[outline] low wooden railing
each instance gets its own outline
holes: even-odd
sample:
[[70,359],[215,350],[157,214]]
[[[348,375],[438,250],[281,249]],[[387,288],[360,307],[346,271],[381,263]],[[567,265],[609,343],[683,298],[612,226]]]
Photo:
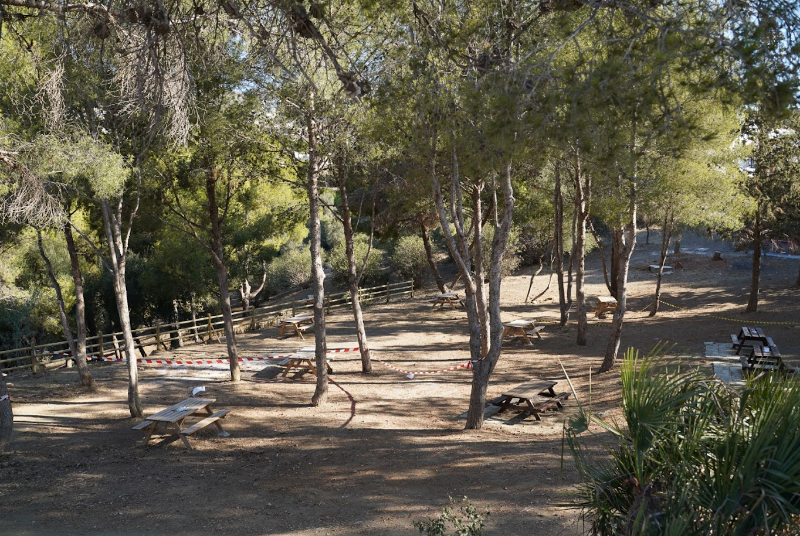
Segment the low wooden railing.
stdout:
[[[167,344],[174,338],[179,338],[186,344],[204,342],[219,340],[224,328],[223,315],[205,315],[207,317],[187,320],[176,323],[162,323],[133,330],[134,341],[142,358],[147,356],[146,347],[155,347],[155,351],[161,348],[168,350]],[[63,341],[0,351],[0,370],[7,371],[30,369],[36,372],[43,364],[65,362],[72,357],[67,341]],[[284,316],[294,316],[300,311],[314,308],[310,300],[294,300],[233,312],[234,329],[238,332],[274,325]],[[379,302],[388,303],[390,299],[405,296],[413,297],[413,281],[401,282],[360,289],[359,294],[362,305]],[[125,343],[120,332],[87,337],[87,356],[97,359],[110,355],[120,358],[125,349]],[[350,292],[325,295],[326,314],[336,307],[350,307]]]

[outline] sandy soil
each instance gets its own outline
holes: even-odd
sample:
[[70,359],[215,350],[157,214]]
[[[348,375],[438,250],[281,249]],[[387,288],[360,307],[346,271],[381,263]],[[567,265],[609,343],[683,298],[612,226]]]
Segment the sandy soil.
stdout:
[[[92,364],[98,390],[87,393],[76,387],[76,370],[63,368],[36,375],[18,374],[6,377],[14,404],[15,430],[10,451],[0,457],[0,534],[154,534],[389,535],[416,534],[411,522],[440,514],[450,498],[468,497],[475,506],[490,510],[485,535],[579,534],[586,528],[578,510],[561,506],[574,502],[578,477],[568,452],[562,452],[562,422],[576,411],[576,401],[570,398],[564,411],[548,413],[541,423],[506,412],[488,419],[482,431],[463,431],[471,374],[464,369],[410,378],[394,369],[434,372],[467,362],[467,332],[464,310],[430,310],[431,287],[409,299],[366,308],[367,328],[375,358],[380,359],[373,375],[361,375],[358,353],[337,354],[328,403],[312,408],[313,378],[271,381],[281,369],[267,359],[244,363],[244,382],[226,382],[227,365],[195,366],[140,365],[141,395],[148,414],[181,400],[196,386],[204,385],[218,407],[232,410],[223,424],[232,436],[220,439],[211,426],[194,436],[192,452],[173,439],[143,447],[126,409],[126,369],[122,363]],[[646,247],[642,236],[632,264],[629,307],[622,345],[647,350],[660,340],[675,343],[673,353],[702,362],[703,341],[725,341],[743,323],[766,326],[785,354],[799,354],[800,302],[795,282],[798,260],[767,257],[759,313],[742,316],[750,274],[748,258],[734,254],[728,245],[697,238],[684,240],[680,269],[665,277],[664,298],[669,304],[653,319],[644,310],[651,301],[655,277],[646,267],[655,261],[656,237]],[[560,364],[564,365],[583,403],[609,418],[619,414],[618,372],[590,377],[590,370],[599,368],[611,320],[591,320],[589,346],[575,346],[575,326],[557,327],[555,286],[536,304],[525,304],[530,271],[504,280],[502,301],[505,320],[532,317],[548,325],[534,346],[515,340],[508,342],[489,386],[489,398],[531,377],[558,379],[557,391],[568,389]],[[278,339],[276,328],[240,335],[239,343],[243,356],[262,357],[312,345],[312,340]],[[329,345],[345,346],[356,339],[351,319],[343,309],[329,316]],[[176,353],[160,352],[158,358],[223,357],[223,344],[187,346]],[[597,256],[589,261],[589,296],[606,295]],[[599,457],[608,438],[599,433],[586,441]],[[545,287],[546,277],[538,276],[532,296]],[[723,251],[724,261],[711,261],[713,250]]]

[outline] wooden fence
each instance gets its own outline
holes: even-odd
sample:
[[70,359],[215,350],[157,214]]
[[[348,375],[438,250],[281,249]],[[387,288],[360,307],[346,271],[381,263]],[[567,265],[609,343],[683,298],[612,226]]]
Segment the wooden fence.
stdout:
[[[224,331],[223,315],[207,316],[175,323],[162,323],[133,330],[134,341],[141,356],[147,357],[147,348],[170,350],[168,345],[181,340],[183,345],[214,340],[219,341]],[[62,341],[3,351],[0,351],[0,370],[7,371],[30,369],[36,372],[40,367],[52,363],[61,364],[72,358],[67,341]],[[274,325],[283,317],[288,315],[295,316],[298,311],[314,309],[310,294],[309,299],[288,301],[232,313],[235,332],[240,332]],[[406,296],[413,297],[413,281],[407,281],[359,289],[360,300],[363,305],[379,302],[388,303],[390,299]],[[121,332],[87,337],[87,356],[94,360],[112,355],[121,358],[126,346]],[[351,302],[349,292],[325,295],[326,315],[334,308],[350,306]]]

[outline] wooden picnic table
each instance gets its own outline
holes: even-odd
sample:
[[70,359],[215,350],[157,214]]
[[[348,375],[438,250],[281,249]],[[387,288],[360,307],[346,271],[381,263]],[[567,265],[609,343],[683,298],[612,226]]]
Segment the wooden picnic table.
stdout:
[[774,341],[764,333],[763,329],[758,327],[742,327],[737,335],[731,334],[732,345],[736,350],[736,355],[739,355],[744,346],[752,347],[754,344],[762,346],[775,346]]
[[749,354],[740,356],[743,372],[755,372],[786,371],[779,349],[775,346],[761,346],[756,344],[751,347]]
[[612,297],[598,297],[595,305],[592,311],[598,318],[605,318],[606,313],[615,311],[617,309],[618,303],[616,299]]
[[303,332],[314,328],[314,315],[309,313],[310,314],[303,314],[281,320],[279,327],[279,336],[283,336],[287,328],[290,328],[304,340]]
[[[317,372],[316,363],[316,358],[314,350],[309,351],[300,351],[290,355],[286,358],[277,364],[281,365],[285,367],[282,376],[286,377],[291,370],[312,372],[315,376]],[[327,370],[330,375],[333,371],[328,361],[329,358],[326,358],[326,362]]]
[[[215,399],[203,399],[190,397],[146,418],[131,429],[144,431],[144,438],[143,445],[147,446],[152,435],[160,430],[165,434],[176,434],[180,437],[187,449],[192,450],[188,437],[208,425],[214,424],[218,430],[218,436],[226,437],[230,436],[223,428],[219,420],[229,413],[229,410],[220,410],[215,413],[211,408],[211,404],[215,402]],[[183,428],[184,421],[195,414],[206,415],[203,419],[186,428]]]
[[[555,394],[554,387],[558,382],[549,380],[531,379],[530,381],[523,383],[509,389],[500,396],[491,401],[492,405],[500,406],[499,413],[507,409],[517,409],[523,412],[532,414],[536,420],[541,421],[540,414],[547,409],[552,408],[559,410],[563,407],[562,400],[568,398],[569,393]],[[513,399],[517,399],[517,403],[512,403]]]
[[440,305],[443,310],[445,304],[450,305],[451,308],[455,308],[457,303],[464,306],[463,301],[457,293],[451,293],[444,293],[440,294],[432,301],[433,305],[432,308],[435,308],[436,305]]
[[535,321],[531,319],[519,319],[503,324],[504,328],[502,336],[503,341],[508,336],[521,336],[531,344],[534,344],[530,337],[536,335],[539,339],[543,339],[540,333],[544,326],[535,327]]

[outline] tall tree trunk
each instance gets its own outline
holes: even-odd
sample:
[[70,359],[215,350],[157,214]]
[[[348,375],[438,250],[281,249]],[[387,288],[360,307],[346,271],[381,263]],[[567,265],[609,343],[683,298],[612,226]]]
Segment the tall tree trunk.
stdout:
[[420,228],[424,247],[428,264],[433,275],[437,286],[442,293],[446,292],[445,284],[436,264],[433,254],[433,250],[426,224],[423,217],[421,215],[418,220]]
[[71,223],[65,222],[63,229],[70,261],[75,294],[76,349],[77,348],[76,360],[79,376],[81,383],[84,387],[93,388],[95,384],[88,367],[87,362],[86,348],[87,330],[85,314],[85,302],[82,277],[76,245],[73,237]]
[[338,169],[340,194],[342,201],[341,209],[345,243],[345,247],[348,264],[348,286],[352,311],[357,330],[357,336],[362,364],[362,373],[366,374],[372,372],[371,362],[368,341],[364,324],[359,292],[359,284],[370,255],[373,235],[370,235],[370,245],[362,265],[362,271],[358,270],[354,244],[354,233],[346,183],[346,171],[340,162]]
[[0,372],[0,454],[2,454],[10,441],[13,429],[13,414],[12,405],[4,378],[2,372]]
[[614,249],[617,253],[617,271],[614,278],[616,282],[617,293],[616,297],[618,304],[613,316],[610,336],[603,362],[598,372],[600,373],[609,371],[614,366],[619,350],[622,328],[627,305],[627,284],[630,262],[636,243],[636,214],[637,210],[636,197],[636,182],[631,179],[630,184],[630,205],[629,210],[630,220],[625,228],[617,228],[612,231],[612,239],[614,243]]
[[587,337],[588,325],[585,292],[585,262],[586,226],[589,216],[591,188],[591,177],[588,173],[584,176],[579,156],[576,152],[575,163],[575,193],[575,210],[578,216],[576,228],[576,270],[577,332],[576,343],[584,347],[587,343]]
[[577,248],[577,242],[576,238],[577,230],[577,219],[578,215],[577,212],[573,212],[571,231],[571,244],[569,260],[567,267],[566,307],[567,315],[573,303],[572,292],[574,277],[573,275],[574,271],[575,259]]
[[212,254],[218,277],[224,329],[232,383],[241,381],[241,373],[238,358],[238,353],[232,316],[227,269],[225,262],[219,207],[216,195],[216,187],[218,179],[218,172],[215,166],[209,165],[206,181],[206,191],[211,228]]
[[324,282],[325,276],[322,263],[319,185],[320,165],[315,123],[313,118],[315,111],[313,91],[310,92],[308,109],[306,119],[308,150],[309,156],[308,160],[307,183],[309,202],[309,232],[311,259],[312,284],[314,300],[313,306],[315,329],[315,357],[317,372],[315,391],[310,402],[316,407],[327,402],[328,386],[326,332],[324,301],[325,297],[324,288]]
[[758,297],[760,282],[762,248],[761,235],[762,237],[761,203],[759,203],[756,210],[753,231],[753,248],[752,267],[750,291],[748,302],[745,312],[750,313],[756,312],[758,307]]
[[[490,328],[488,319],[486,287],[485,285],[484,248],[482,232],[482,226],[476,221],[473,227],[473,264],[475,272],[475,288],[477,309],[476,307],[478,321],[481,328],[481,355],[484,356],[488,353],[490,345],[489,336]],[[482,213],[481,193],[483,188],[483,183],[474,185],[471,192],[474,218]]]
[[669,245],[674,227],[674,212],[670,211],[665,211],[662,232],[662,239],[660,252],[659,267],[657,277],[653,306],[649,315],[651,317],[656,315],[659,309],[660,303],[660,295],[663,276],[663,272],[667,257]]
[[[51,284],[55,292],[60,319],[66,340],[68,344],[72,357],[77,360],[77,347],[71,329],[67,315],[61,286],[58,281],[51,262],[44,250],[41,230],[37,229],[37,244],[40,255],[45,264]],[[66,359],[66,364],[69,365],[69,359]]]
[[559,297],[560,325],[563,326],[567,325],[568,315],[566,307],[566,301],[564,281],[563,216],[563,196],[561,184],[561,165],[560,160],[557,160],[555,166],[554,205],[554,231],[555,265]]
[[126,283],[125,279],[127,246],[122,237],[121,209],[122,203],[120,199],[115,214],[112,210],[109,201],[104,199],[101,203],[106,241],[109,248],[115,298],[125,345],[129,382],[128,387],[128,407],[132,417],[142,417],[143,413],[138,390],[138,376],[137,359],[135,353],[135,345],[131,326]]
[[179,307],[179,303],[177,299],[173,299],[173,329],[175,333],[171,337],[171,342],[170,347],[174,350],[183,347],[183,334],[180,325]]
[[191,298],[190,305],[192,320],[192,331],[195,343],[199,343],[202,340],[199,334],[197,323],[197,318],[196,314],[197,312],[194,293],[192,293]]

